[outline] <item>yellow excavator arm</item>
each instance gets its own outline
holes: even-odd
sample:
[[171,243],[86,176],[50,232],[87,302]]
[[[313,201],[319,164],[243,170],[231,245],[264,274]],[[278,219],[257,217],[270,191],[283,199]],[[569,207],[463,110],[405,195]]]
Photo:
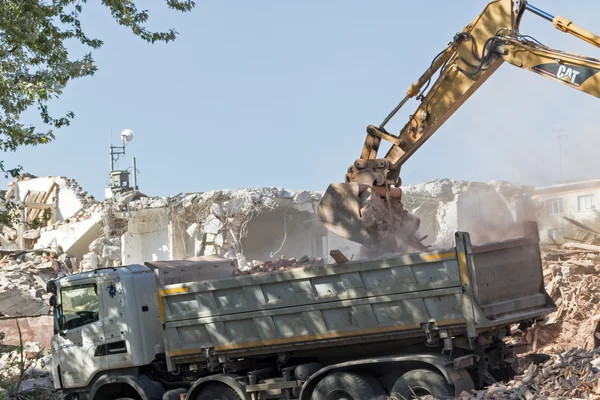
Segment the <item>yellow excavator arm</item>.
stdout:
[[[521,0],[497,0],[489,3],[481,14],[454,37],[451,43],[435,57],[430,66],[420,78],[408,88],[406,96],[379,126],[367,126],[367,135],[360,157],[349,167],[344,184],[334,184],[329,187],[319,206],[318,214],[326,228],[348,239],[370,246],[377,242],[378,225],[365,226],[364,219],[365,207],[363,194],[365,190],[389,201],[393,199],[399,201],[401,194],[400,168],[472,94],[505,62],[536,73],[600,98],[600,60],[549,48],[530,36],[519,33],[519,27],[522,16],[528,11],[549,21],[558,29],[600,47],[600,37],[577,26],[566,18],[553,16]],[[386,131],[385,126],[406,103],[413,96],[420,100],[420,104],[397,135]],[[383,158],[377,158],[382,139],[393,145]],[[434,82],[433,77],[439,70],[439,75]]]

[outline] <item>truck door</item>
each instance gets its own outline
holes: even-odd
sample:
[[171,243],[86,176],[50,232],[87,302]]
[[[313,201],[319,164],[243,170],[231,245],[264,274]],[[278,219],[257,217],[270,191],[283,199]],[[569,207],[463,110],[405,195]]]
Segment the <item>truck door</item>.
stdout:
[[[134,315],[127,315],[126,308],[126,299],[124,285],[120,275],[102,282],[104,287],[102,312],[104,319],[104,328],[106,348],[105,353],[105,357],[108,361],[108,365],[111,369],[131,367],[132,351],[130,341],[130,332],[135,327],[127,325],[128,320],[130,323],[137,322],[137,317]],[[133,293],[130,293],[128,301],[133,301]]]
[[106,357],[95,357],[96,350],[103,347],[104,339],[104,329],[100,318],[101,302],[98,283],[94,281],[85,283],[81,282],[61,287],[58,296],[61,308],[59,320],[60,333],[55,337],[59,355],[59,374],[64,388],[81,387],[86,386],[97,372],[108,368],[108,363]]

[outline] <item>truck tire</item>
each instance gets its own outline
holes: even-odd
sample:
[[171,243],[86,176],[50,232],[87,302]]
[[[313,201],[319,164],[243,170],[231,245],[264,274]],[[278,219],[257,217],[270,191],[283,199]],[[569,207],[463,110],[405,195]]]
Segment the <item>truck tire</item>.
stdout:
[[373,378],[372,379],[354,372],[337,372],[325,376],[316,386],[311,395],[311,400],[381,400],[385,400],[387,396],[384,390],[377,380]]
[[188,390],[186,389],[181,388],[179,389],[172,389],[168,391],[163,394],[162,400],[179,400],[180,398],[180,394],[187,394]]
[[201,390],[201,392],[196,396],[194,400],[242,400],[239,396],[233,389],[226,385],[221,383],[212,383]]
[[417,398],[429,395],[439,399],[444,398],[451,398],[455,397],[453,386],[449,385],[443,376],[433,371],[425,369],[416,369],[403,374],[395,383],[391,391],[391,397],[398,400],[405,399],[410,399]]

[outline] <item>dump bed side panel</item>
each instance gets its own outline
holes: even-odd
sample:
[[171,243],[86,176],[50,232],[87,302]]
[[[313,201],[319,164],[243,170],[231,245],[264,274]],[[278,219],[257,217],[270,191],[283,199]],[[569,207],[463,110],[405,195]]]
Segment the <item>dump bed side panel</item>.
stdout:
[[216,354],[228,354],[243,352],[244,356],[302,349],[320,341],[322,345],[331,346],[336,342],[346,342],[358,337],[361,343],[381,340],[383,335],[385,340],[389,340],[389,335],[416,333],[423,336],[423,324],[430,320],[435,320],[438,327],[464,324],[459,288],[439,290],[435,293],[416,296],[411,294],[368,298],[338,302],[322,303],[316,306],[305,306],[250,313],[236,314],[220,317],[181,321],[167,324],[166,333],[172,359],[183,358],[196,354],[205,354],[203,349],[208,349]]
[[373,261],[348,263],[296,269],[283,272],[259,274],[212,281],[194,282],[181,285],[168,285],[164,287],[164,318],[165,322],[205,317],[223,316],[233,314],[317,304],[329,302],[402,293],[406,293],[460,286],[458,267],[454,251],[447,251],[442,253],[406,256]]
[[[206,349],[219,354],[237,351],[257,352],[270,352],[277,348],[304,345],[311,342],[326,342],[356,337],[366,340],[372,336],[411,331],[422,331],[421,325],[434,319],[439,326],[463,324],[460,275],[455,251],[450,251],[406,256],[366,262],[355,262],[317,268],[308,268],[270,274],[241,277],[210,282],[199,282],[165,288],[164,307],[165,333],[170,357],[174,358],[205,354]],[[181,288],[189,292],[175,291]]]

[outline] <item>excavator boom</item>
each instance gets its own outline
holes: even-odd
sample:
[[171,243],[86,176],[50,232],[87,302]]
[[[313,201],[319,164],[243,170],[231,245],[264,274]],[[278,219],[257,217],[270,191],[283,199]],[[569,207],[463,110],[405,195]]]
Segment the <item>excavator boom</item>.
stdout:
[[[387,217],[383,226],[371,217],[372,195],[388,203],[388,210],[392,210],[391,203],[401,201],[401,167],[504,62],[533,72],[594,96],[600,97],[600,60],[549,48],[532,37],[520,33],[519,26],[524,13],[528,11],[549,21],[558,29],[600,48],[600,37],[576,25],[566,18],[556,17],[521,0],[497,0],[489,3],[478,17],[456,34],[450,44],[435,57],[430,66],[416,82],[409,86],[405,97],[379,126],[367,126],[367,135],[359,158],[349,167],[344,183],[332,184],[327,190],[319,207],[318,215],[326,228],[341,236],[368,246],[377,245],[381,237],[406,230],[391,227]],[[411,97],[421,101],[398,134],[389,132],[384,128]],[[391,148],[384,157],[378,159],[378,151],[382,141],[391,142]],[[413,237],[418,227],[418,222],[411,227]],[[438,77],[434,81],[434,75],[439,71]]]

